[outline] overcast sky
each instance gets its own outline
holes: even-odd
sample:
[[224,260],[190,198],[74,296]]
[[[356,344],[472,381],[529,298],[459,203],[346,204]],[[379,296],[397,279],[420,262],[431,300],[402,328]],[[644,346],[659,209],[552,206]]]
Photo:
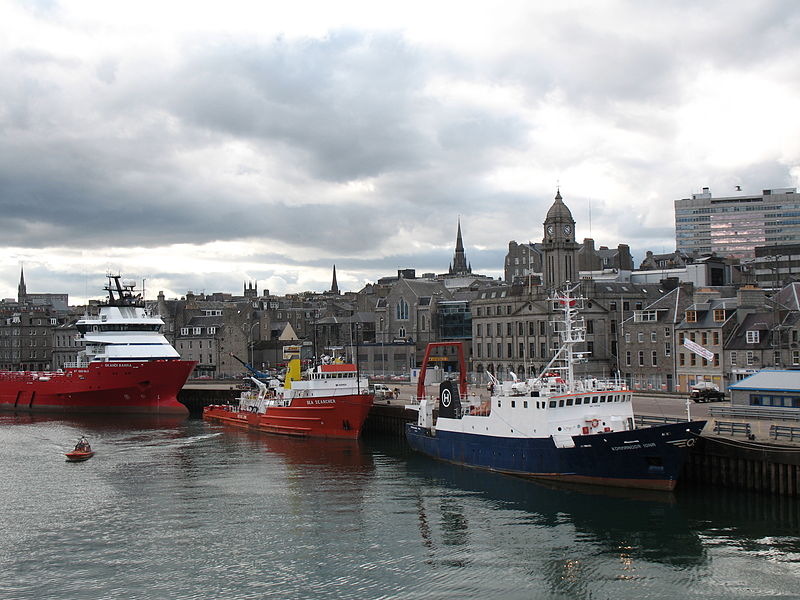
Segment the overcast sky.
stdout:
[[149,298],[161,289],[171,298],[193,291],[240,293],[246,280],[277,293],[329,289],[334,263],[341,290],[353,290],[404,267],[421,272],[446,272],[453,254],[457,222],[460,215],[467,257],[476,272],[500,277],[508,241],[542,241],[542,223],[558,186],[576,221],[578,240],[592,236],[597,247],[629,243],[638,265],[647,249],[664,253],[675,249],[673,201],[709,186],[715,196],[797,185],[800,169],[800,5],[797,1],[465,2],[199,2],[0,1],[0,297],[15,297],[22,264],[29,292],[68,292],[73,302],[100,295],[107,269],[147,283]]

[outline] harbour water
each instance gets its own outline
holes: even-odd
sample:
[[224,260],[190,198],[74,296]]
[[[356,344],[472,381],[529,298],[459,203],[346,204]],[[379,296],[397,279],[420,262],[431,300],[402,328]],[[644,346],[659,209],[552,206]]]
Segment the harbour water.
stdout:
[[[653,599],[800,598],[800,502],[734,491],[684,487],[673,494],[561,489],[509,477],[442,464],[411,453],[402,443],[371,440],[340,442],[286,439],[234,431],[193,419],[60,418],[0,415],[0,505],[0,599],[79,599],[420,598]],[[63,455],[82,433],[89,438],[97,455],[86,463],[66,463]]]

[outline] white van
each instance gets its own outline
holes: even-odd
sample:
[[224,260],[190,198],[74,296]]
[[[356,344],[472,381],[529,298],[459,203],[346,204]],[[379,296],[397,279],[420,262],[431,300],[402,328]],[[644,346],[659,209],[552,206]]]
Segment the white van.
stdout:
[[389,387],[385,384],[379,383],[375,383],[373,386],[373,392],[376,399],[384,399],[393,397],[393,393]]

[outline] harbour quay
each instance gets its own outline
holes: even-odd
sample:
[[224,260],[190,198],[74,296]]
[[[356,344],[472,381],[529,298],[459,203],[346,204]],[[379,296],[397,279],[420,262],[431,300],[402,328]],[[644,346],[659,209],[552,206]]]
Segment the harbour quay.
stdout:
[[[744,489],[772,495],[800,496],[800,414],[770,410],[762,412],[731,406],[730,402],[700,404],[689,401],[685,395],[673,393],[646,392],[634,394],[633,405],[638,428],[693,419],[707,419],[708,423],[691,452],[682,479],[683,484]],[[405,424],[416,421],[417,412],[405,407],[414,403],[415,385],[405,382],[391,382],[392,391],[398,396],[377,398],[363,427],[363,436],[403,440]],[[204,405],[234,403],[247,383],[240,380],[190,380],[179,394],[179,400],[186,405],[194,416],[201,415]],[[488,400],[489,392],[482,386],[472,386],[469,393]],[[435,386],[427,386],[426,395],[436,397]]]

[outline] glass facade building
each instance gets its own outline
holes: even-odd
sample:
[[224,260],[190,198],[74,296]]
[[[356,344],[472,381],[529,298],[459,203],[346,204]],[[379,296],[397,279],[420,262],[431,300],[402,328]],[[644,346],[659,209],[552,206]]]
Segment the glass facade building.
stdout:
[[692,198],[675,200],[676,242],[677,251],[688,253],[708,254],[713,252],[720,256],[736,258],[753,258],[755,246],[793,244],[800,244],[800,196],[796,192],[796,188],[764,189],[761,195],[744,195],[714,198],[708,188],[703,188],[702,193],[692,194]]

